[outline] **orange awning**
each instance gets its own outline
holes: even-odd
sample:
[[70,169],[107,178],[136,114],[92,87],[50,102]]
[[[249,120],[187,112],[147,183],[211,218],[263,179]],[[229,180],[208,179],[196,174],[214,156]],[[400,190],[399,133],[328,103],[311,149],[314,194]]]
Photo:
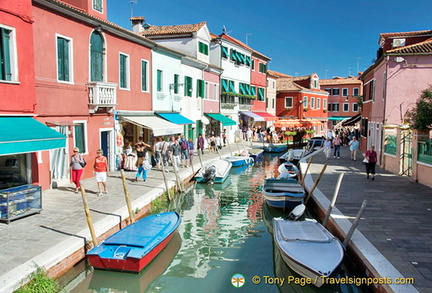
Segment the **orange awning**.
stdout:
[[289,119],[287,120],[281,120],[277,121],[273,124],[275,128],[280,128],[284,127],[287,128],[306,127],[317,126],[322,125],[322,122],[318,120],[312,119],[306,119],[302,120],[298,119]]
[[266,112],[253,112],[253,113],[258,115],[264,118],[265,121],[277,121],[279,118],[278,117]]

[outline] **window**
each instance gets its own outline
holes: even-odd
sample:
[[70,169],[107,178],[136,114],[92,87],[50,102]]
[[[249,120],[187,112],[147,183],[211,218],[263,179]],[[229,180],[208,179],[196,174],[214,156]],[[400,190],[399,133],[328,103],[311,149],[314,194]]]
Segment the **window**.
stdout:
[[358,103],[353,103],[352,107],[352,111],[354,112],[358,112],[359,110]]
[[161,70],[157,70],[157,91],[160,92],[162,91],[163,85],[163,71]]
[[173,83],[174,90],[173,88],[174,94],[178,94],[179,92],[179,76],[178,74],[174,74],[174,85]]
[[222,48],[222,58],[227,58],[225,59],[229,58],[229,55],[228,48],[224,46],[220,47]]
[[15,57],[16,56],[15,31],[13,28],[9,29],[4,27],[0,27],[0,81],[17,81],[17,74],[16,67],[17,61]]
[[285,108],[293,108],[293,97],[285,97]]
[[251,67],[254,72],[255,69],[255,60],[251,60]]
[[339,111],[339,103],[333,103],[332,106],[332,111],[337,112]]
[[308,98],[309,97],[305,96],[303,98],[303,107],[306,108],[308,107]]
[[99,32],[95,31],[94,31],[91,36],[90,43],[90,63],[91,61],[90,68],[91,72],[90,77],[91,75],[91,81],[103,81],[103,66],[104,58],[103,54],[104,42],[102,36]]
[[316,98],[312,97],[310,99],[310,105],[311,109],[314,109],[315,105],[315,99]]
[[184,96],[192,97],[192,83],[193,81],[191,77],[185,76],[184,81]]
[[198,42],[198,48],[199,52],[205,55],[208,55],[209,53],[209,46],[206,44],[202,42]]
[[323,99],[323,109],[326,110],[327,108],[327,99]]
[[348,112],[349,110],[349,103],[343,103],[343,112]]
[[257,95],[256,92],[256,87],[254,86],[250,86],[250,91],[252,96],[256,96]]
[[86,136],[87,138],[86,131],[86,125],[84,122],[74,121],[74,146],[79,148],[81,154],[82,153],[87,153],[87,145]]
[[197,80],[197,89],[196,93],[197,97],[199,97],[204,98],[205,96],[205,84],[204,80],[198,79]]
[[71,68],[73,64],[71,58],[72,56],[71,51],[72,49],[71,44],[71,40],[63,37],[57,37],[57,77],[58,81],[70,82],[72,77],[72,72]]
[[148,62],[144,60],[142,60],[141,63],[141,90],[145,92],[148,91],[147,85],[148,83]]
[[258,100],[260,101],[264,101],[265,99],[265,89],[263,88],[258,88]]
[[93,9],[99,12],[103,12],[103,0],[92,0],[93,2]]
[[339,89],[337,88],[333,89],[332,88],[332,93],[330,94],[335,95],[339,95]]
[[229,85],[228,80],[224,79],[221,79],[221,81],[223,92],[229,92]]
[[354,97],[358,97],[359,95],[359,88],[353,88],[353,95]]
[[331,95],[332,90],[330,88],[326,88],[325,91],[329,93]]
[[233,93],[236,93],[235,86],[235,82],[231,80],[229,82],[229,91]]
[[263,63],[259,63],[259,72],[264,73],[268,72],[267,71],[266,66],[267,65]]
[[316,100],[316,109],[320,109],[321,107],[321,100],[322,99],[318,98]]
[[120,62],[119,83],[119,87],[125,89],[129,88],[129,60],[128,56],[124,54],[120,54]]
[[348,97],[348,88],[342,88],[342,96],[344,97]]

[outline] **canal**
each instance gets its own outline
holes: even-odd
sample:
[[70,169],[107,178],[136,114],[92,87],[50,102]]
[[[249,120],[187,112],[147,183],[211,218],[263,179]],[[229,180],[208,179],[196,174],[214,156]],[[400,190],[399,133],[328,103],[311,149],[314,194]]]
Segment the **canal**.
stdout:
[[[273,156],[265,156],[263,160],[248,168],[233,168],[227,181],[223,184],[206,185],[198,184],[183,195],[179,196],[174,203],[160,206],[156,212],[175,210],[181,214],[182,223],[172,240],[157,258],[144,270],[139,274],[133,274],[94,270],[84,260],[59,280],[66,286],[64,292],[126,292],[130,293],[149,292],[182,292],[189,293],[201,291],[210,292],[352,292],[368,292],[368,288],[363,288],[352,285],[325,285],[320,288],[310,285],[288,283],[288,277],[293,276],[297,282],[301,277],[290,270],[283,261],[278,249],[273,242],[272,233],[272,218],[286,215],[266,206],[261,191],[265,178],[277,177],[278,158]],[[244,285],[240,288],[236,288],[231,284],[232,277],[240,273],[244,278]],[[344,263],[334,277],[341,278],[348,274]],[[256,276],[260,277],[260,284],[254,284],[251,279]]]

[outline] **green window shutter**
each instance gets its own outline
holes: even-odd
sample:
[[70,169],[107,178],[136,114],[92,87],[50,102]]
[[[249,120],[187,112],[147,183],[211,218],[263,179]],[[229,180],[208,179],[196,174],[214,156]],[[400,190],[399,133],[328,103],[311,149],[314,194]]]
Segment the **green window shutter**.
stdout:
[[162,70],[157,70],[157,91],[162,91]]
[[103,11],[102,0],[93,0],[93,9],[99,12],[102,12]]
[[258,88],[258,97],[260,101],[264,100],[264,88]]
[[201,97],[204,98],[205,87],[205,83],[204,80],[202,80],[198,79],[197,82],[197,94],[196,92],[197,97]]
[[190,97],[192,97],[192,83],[193,81],[191,77],[185,76],[184,89],[184,95]]
[[127,56],[121,54],[120,57],[120,87],[123,88],[127,88],[127,63]]
[[245,85],[245,91],[247,95],[251,95],[252,93],[251,94],[251,89],[250,85],[246,84]]
[[251,87],[251,94],[254,96],[256,96],[256,87],[252,86]]
[[92,33],[90,42],[91,44],[90,48],[91,54],[91,81],[103,81],[103,39],[99,32],[94,32]]
[[78,147],[81,153],[86,153],[85,144],[85,139],[84,124],[80,123],[80,124],[74,126],[74,133],[75,147]]
[[147,61],[142,60],[141,63],[141,90],[143,91],[147,91]]
[[234,81],[229,81],[229,86],[230,92],[235,93],[236,93]]
[[174,94],[178,94],[179,93],[178,89],[179,85],[179,75],[175,74],[174,75]]
[[57,59],[58,75],[58,79],[63,81],[65,80],[64,73],[64,53],[63,38],[57,38]]
[[246,56],[246,64],[247,66],[251,66],[251,58],[248,56]]
[[236,61],[237,61],[237,54],[236,54],[237,52],[233,49],[232,48],[230,52],[231,58],[231,60]]
[[223,46],[222,47],[222,58],[229,58],[229,56],[230,56],[228,52],[228,48]]
[[239,83],[239,90],[240,94],[245,94],[245,92],[244,85],[241,83]]
[[204,42],[199,42],[199,44],[198,48],[199,52],[203,54],[208,55],[208,49],[209,49],[207,44],[203,43]]
[[10,37],[11,31],[3,28],[0,28],[0,80],[2,80],[11,81],[12,77],[11,67],[10,50]]
[[223,90],[223,92],[229,92],[228,81],[226,79],[222,79],[221,81]]

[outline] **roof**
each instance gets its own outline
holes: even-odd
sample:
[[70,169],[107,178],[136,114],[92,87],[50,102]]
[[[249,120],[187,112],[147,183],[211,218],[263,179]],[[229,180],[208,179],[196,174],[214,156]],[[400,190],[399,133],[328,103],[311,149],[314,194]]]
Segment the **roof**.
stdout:
[[426,40],[425,41],[410,45],[393,49],[386,52],[388,54],[417,54],[428,53],[432,53],[432,38],[430,38]]
[[167,26],[156,26],[152,25],[147,29],[140,33],[141,35],[146,36],[159,36],[170,35],[191,34],[196,32],[200,29],[205,25],[206,25],[206,22],[201,22],[197,24],[195,24],[175,25]]
[[383,38],[393,38],[402,37],[417,36],[432,35],[432,30],[424,30],[420,31],[403,32],[389,33],[381,33],[380,35],[380,39]]
[[320,85],[326,85],[343,84],[361,84],[361,82],[358,77],[351,77],[345,78],[339,77],[335,77],[332,79],[321,79],[320,81]]
[[276,86],[276,90],[279,91],[300,91],[305,89],[307,89],[295,83],[293,77],[280,77],[277,79]]
[[292,76],[282,73],[270,70],[267,70],[267,74],[268,73],[271,75],[278,77],[292,77]]

